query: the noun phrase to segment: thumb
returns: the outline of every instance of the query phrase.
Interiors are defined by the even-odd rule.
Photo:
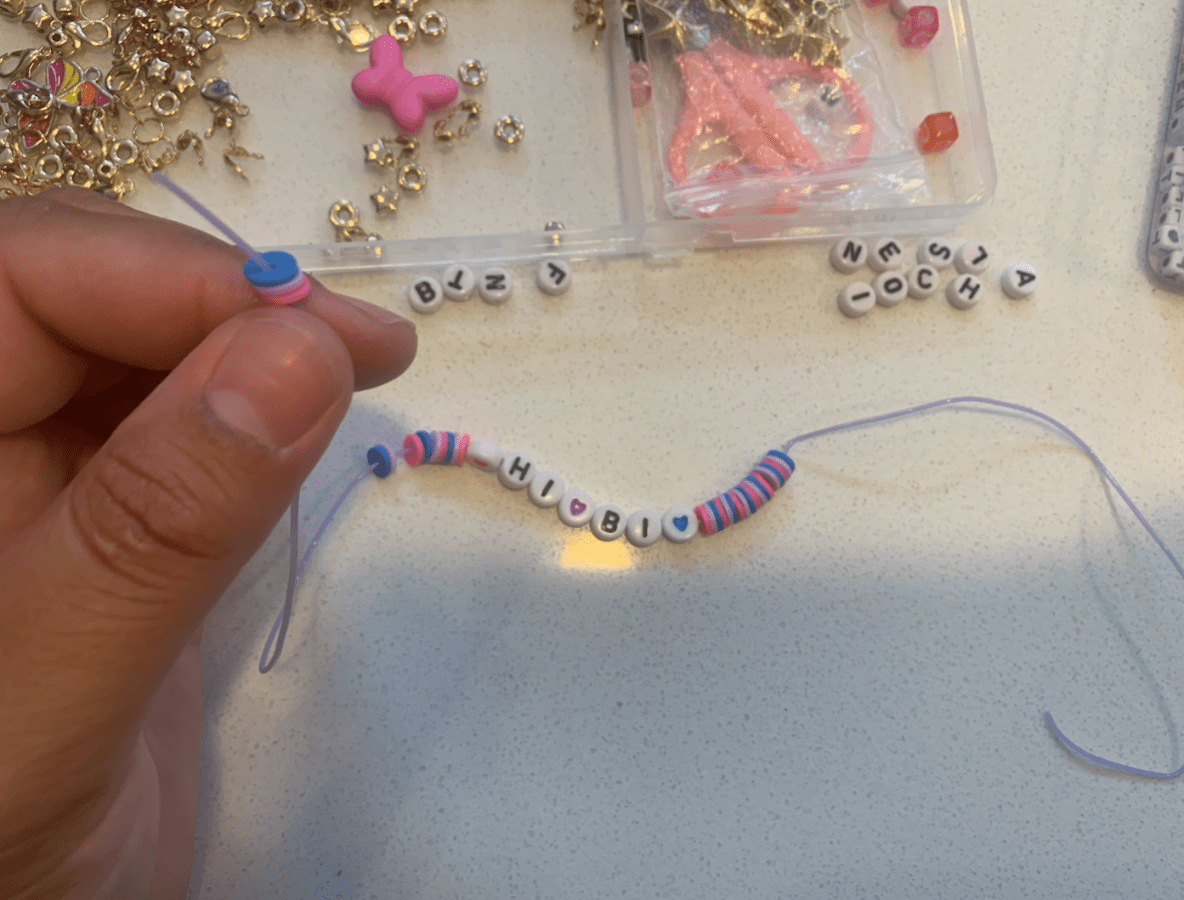
[[[29,772],[38,758],[61,756],[64,766],[80,753],[95,763],[120,752],[155,690],[196,626],[270,532],[323,452],[348,409],[354,383],[352,363],[343,343],[327,325],[300,309],[259,309],[242,314],[216,328],[118,428],[43,515],[0,554],[0,709],[0,746],[29,748]],[[38,786],[51,793],[70,780],[59,770],[56,782]]]

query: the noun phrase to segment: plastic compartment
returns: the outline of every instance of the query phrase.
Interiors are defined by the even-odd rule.
[[[930,189],[925,201],[901,206],[770,216],[676,218],[662,197],[661,160],[651,108],[631,105],[628,63],[633,60],[618,16],[613,16],[595,49],[590,28],[573,29],[569,4],[541,7],[532,2],[464,3],[442,0],[435,5],[449,17],[448,36],[432,44],[419,39],[405,54],[411,71],[455,73],[462,59],[479,58],[490,71],[486,86],[461,92],[483,104],[482,122],[469,137],[451,147],[438,146],[431,137],[432,114],[419,137],[429,185],[420,194],[402,196],[396,216],[380,218],[368,200],[382,185],[394,186],[395,173],[364,166],[362,146],[397,133],[385,111],[360,107],[348,91],[349,80],[367,61],[348,47],[336,47],[322,28],[270,29],[227,51],[222,61],[201,71],[202,78],[223,74],[253,111],[239,126],[237,141],[267,159],[240,161],[250,178],[249,186],[220,164],[225,137],[208,140],[204,173],[189,155],[168,171],[233,222],[235,207],[265,205],[273,214],[271,234],[243,236],[255,244],[289,250],[307,271],[321,273],[535,259],[552,252],[575,258],[633,255],[676,256],[701,248],[819,239],[852,233],[927,233],[952,229],[993,195],[996,177],[966,0],[937,0],[942,30],[926,50],[906,50],[897,42],[897,22],[886,6],[848,6],[873,47],[902,120],[912,130],[931,112],[952,111],[958,119],[960,140],[945,154],[924,158]],[[362,228],[384,235],[381,241],[338,243],[327,217],[331,205],[349,198],[362,212]],[[200,225],[186,210],[141,176],[132,203]],[[493,137],[493,121],[511,113],[526,125],[526,139],[512,148]],[[210,117],[202,103],[191,103],[176,127],[206,128]],[[549,221],[566,226],[558,236],[543,229]]]

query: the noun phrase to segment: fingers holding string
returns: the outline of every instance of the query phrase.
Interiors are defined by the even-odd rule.
[[[59,409],[86,381],[97,357],[135,368],[165,371],[173,368],[216,326],[244,310],[259,305],[259,299],[242,274],[242,252],[204,232],[128,208],[78,189],[62,189],[0,202],[0,333],[8,336],[6,352],[0,360],[0,433],[32,424]],[[332,293],[315,282],[305,307],[340,332],[354,361],[358,389],[379,385],[405,371],[415,353],[414,326],[405,319],[373,305]],[[61,247],[60,264],[45,266],[45,253]]]

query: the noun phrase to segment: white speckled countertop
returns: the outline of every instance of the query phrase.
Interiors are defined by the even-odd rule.
[[[362,484],[318,550],[303,584],[282,662],[267,678],[256,673],[257,658],[286,583],[287,531],[281,527],[245,570],[206,625],[207,714],[193,898],[472,900],[894,898],[1178,898],[1184,877],[1182,787],[1101,773],[1074,761],[1054,742],[1040,715],[1050,709],[1072,738],[1101,755],[1159,770],[1182,765],[1184,585],[1084,457],[1042,425],[1013,416],[957,410],[800,445],[794,480],[759,516],[718,536],[638,551],[572,531],[480,471],[426,467]],[[630,510],[697,503],[737,483],[764,451],[801,432],[950,395],[978,394],[1030,405],[1062,420],[1089,441],[1176,551],[1184,550],[1184,299],[1152,287],[1141,267],[1151,168],[1160,137],[1177,20],[1169,5],[1005,1],[971,7],[999,178],[994,203],[957,232],[996,251],[987,299],[966,313],[937,297],[850,320],[838,314],[825,245],[704,252],[663,266],[640,259],[577,262],[572,292],[553,300],[533,289],[531,267],[511,266],[521,289],[504,308],[471,301],[419,319],[420,359],[399,382],[361,396],[302,498],[305,530],[318,523],[371,444],[409,428],[459,429],[529,455],[595,496]],[[407,275],[338,277],[332,285],[403,310]],[[1041,289],[1026,303],[1004,299],[995,280],[1003,263],[1024,259],[1039,269]],[[264,203],[221,209],[245,234],[266,235],[272,219]],[[325,207],[340,191],[296,147],[270,163],[326,182]],[[479,192],[472,214],[497,216],[499,200]],[[563,64],[563,43],[538,46],[543,64]],[[539,145],[534,158],[574,167],[561,151]]]

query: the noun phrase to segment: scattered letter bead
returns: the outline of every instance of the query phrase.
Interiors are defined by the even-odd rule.
[[[830,252],[830,263],[835,270],[843,274],[851,274],[861,267],[867,259],[867,247],[864,241],[857,238],[843,238],[835,243]]]
[[[503,486],[511,490],[520,490],[528,486],[535,471],[534,464],[530,458],[522,454],[508,454],[501,461],[497,471],[498,477]]]
[[[927,116],[920,125],[917,132],[917,144],[922,153],[933,154],[945,152],[956,143],[959,136],[959,132],[956,119],[952,112],[939,112]]]
[[[536,279],[539,289],[550,295],[555,296],[565,293],[571,285],[572,279],[572,268],[565,260],[557,258],[543,260],[540,264],[536,274]]]
[[[882,273],[875,278],[872,284],[876,295],[876,302],[880,305],[886,307],[894,307],[908,295],[909,289],[905,276],[897,272],[891,271]]]
[[[590,528],[595,537],[603,541],[612,541],[618,539],[624,534],[626,525],[626,514],[622,508],[609,504],[597,508],[591,517]]]
[[[1025,263],[1019,263],[1008,267],[1001,276],[1001,287],[1005,294],[1012,299],[1023,299],[1029,297],[1037,288],[1037,274],[1033,267]]]
[[[511,275],[504,269],[496,267],[485,270],[478,281],[478,290],[482,299],[488,303],[498,305],[506,302],[512,296],[513,282]]]
[[[955,255],[954,262],[958,271],[963,274],[979,275],[986,271],[990,263],[990,254],[983,244],[976,242],[967,242],[961,246]]]
[[[503,451],[491,442],[478,440],[470,443],[467,456],[467,462],[476,467],[483,470],[497,470],[503,458]]]
[[[903,250],[898,241],[890,237],[883,237],[874,243],[868,259],[869,264],[878,274],[897,267],[903,258]]]
[[[647,547],[657,542],[663,533],[661,515],[658,511],[641,511],[631,514],[626,523],[625,534],[628,541],[638,547]]]
[[[1165,225],[1157,229],[1152,245],[1153,249],[1166,253],[1179,249],[1184,249],[1184,241],[1182,241],[1182,231],[1180,227],[1173,225]]]
[[[471,268],[466,265],[457,263],[451,266],[444,273],[442,286],[445,296],[449,299],[455,301],[463,301],[469,299],[474,293],[477,283],[476,277]]]
[[[861,282],[855,282],[842,289],[838,295],[838,305],[840,310],[849,317],[854,318],[862,316],[871,311],[876,302],[876,295],[872,286]]]
[[[546,471],[538,471],[531,479],[528,490],[528,495],[532,502],[542,508],[550,508],[557,505],[565,492],[565,485],[563,479],[554,472]]]
[[[419,313],[428,314],[436,312],[443,305],[444,295],[440,284],[436,279],[426,276],[414,281],[408,291],[408,298],[412,309]]]
[[[590,495],[583,491],[576,489],[570,489],[563,496],[558,506],[558,514],[560,519],[564,524],[577,529],[589,523],[593,515],[593,501]]]
[[[948,284],[946,291],[947,298],[952,305],[961,310],[967,310],[973,307],[979,301],[983,286],[981,281],[974,274],[963,274]]]
[[[939,18],[937,8],[929,5],[914,5],[906,12],[899,25],[899,38],[902,45],[911,48],[922,48],[928,45],[938,33],[939,27]]]
[[[1160,274],[1164,277],[1175,282],[1184,282],[1184,251],[1180,250],[1175,250],[1170,253],[1160,262],[1159,267]]]
[[[927,299],[935,293],[939,286],[940,277],[937,269],[933,266],[925,264],[919,264],[910,270],[907,277],[909,296],[915,299]]]
[[[917,254],[918,263],[932,266],[940,271],[952,263],[955,250],[951,242],[943,238],[929,238],[918,247]]]
[[[694,511],[687,507],[675,506],[668,509],[662,517],[662,533],[670,541],[676,543],[683,543],[693,539],[698,529],[698,523]]]

